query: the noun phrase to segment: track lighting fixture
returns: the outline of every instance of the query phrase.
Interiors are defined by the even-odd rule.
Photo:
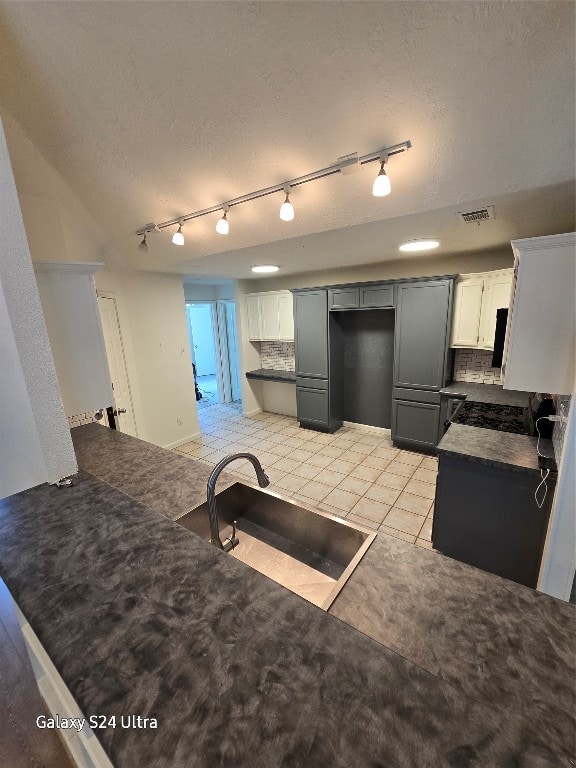
[[[391,186],[389,177],[386,174],[384,166],[387,161],[387,155],[381,159],[381,165],[379,173],[373,182],[372,194],[377,197],[382,197],[391,193]]]
[[[294,218],[294,208],[289,199],[290,189],[289,185],[284,189],[286,197],[284,202],[281,206],[279,214],[281,220],[286,221],[292,221]]]
[[[160,231],[166,228],[178,225],[178,229],[171,241],[177,245],[184,245],[184,236],[182,232],[182,223],[220,211],[224,212],[216,225],[216,231],[220,234],[225,235],[229,234],[229,223],[227,219],[227,213],[230,208],[262,197],[284,191],[286,196],[285,200],[280,209],[280,218],[284,221],[290,221],[294,219],[294,209],[289,198],[292,188],[318,180],[334,174],[345,172],[350,166],[362,165],[376,161],[380,161],[380,171],[374,182],[372,191],[375,196],[385,196],[391,192],[390,181],[383,167],[393,155],[405,152],[413,146],[409,140],[395,145],[383,148],[377,151],[360,157],[355,153],[340,157],[335,164],[285,182],[249,193],[220,204],[184,215],[178,218],[156,224],[149,224],[137,230],[136,234],[140,236],[144,235],[141,247],[146,247],[146,233],[152,231]]]
[[[184,235],[182,232],[182,224],[183,223],[179,222],[179,226],[177,232],[175,232],[172,238],[172,243],[180,246],[184,245],[185,240]]]
[[[218,234],[224,235],[228,235],[229,231],[229,223],[227,219],[227,213],[228,209],[225,207],[222,218],[217,221],[216,226],[216,230]]]

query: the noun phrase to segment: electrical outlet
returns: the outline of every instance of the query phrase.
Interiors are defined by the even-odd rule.
[[[183,420],[181,416],[178,416],[176,420],[177,424],[177,426],[183,426]]]

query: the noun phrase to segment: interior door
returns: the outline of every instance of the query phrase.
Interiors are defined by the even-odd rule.
[[[102,322],[102,326],[113,391],[117,428],[121,431],[136,437],[138,436],[134,415],[128,374],[115,298],[108,296],[98,296],[98,305]]]

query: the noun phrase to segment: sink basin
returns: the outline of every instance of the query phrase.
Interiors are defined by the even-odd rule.
[[[216,495],[216,499],[222,540],[230,535],[232,522],[236,521],[239,544],[230,554],[324,610],[328,609],[356,567],[376,536],[373,532],[334,516],[298,505],[276,494],[245,483],[237,482]],[[207,501],[174,521],[209,541],[210,537],[208,506]]]

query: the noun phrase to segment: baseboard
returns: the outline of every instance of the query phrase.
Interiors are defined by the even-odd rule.
[[[258,408],[251,411],[242,411],[242,415],[246,417],[250,417],[258,414],[263,412],[262,408]]]
[[[355,422],[343,421],[343,425],[348,427],[361,428],[367,431],[384,434],[388,436],[391,434],[391,430],[388,428],[377,427],[369,425],[360,424]]]
[[[163,448],[168,449],[174,449],[195,439],[201,436],[201,432],[196,432],[196,433],[169,444],[163,446]]]

